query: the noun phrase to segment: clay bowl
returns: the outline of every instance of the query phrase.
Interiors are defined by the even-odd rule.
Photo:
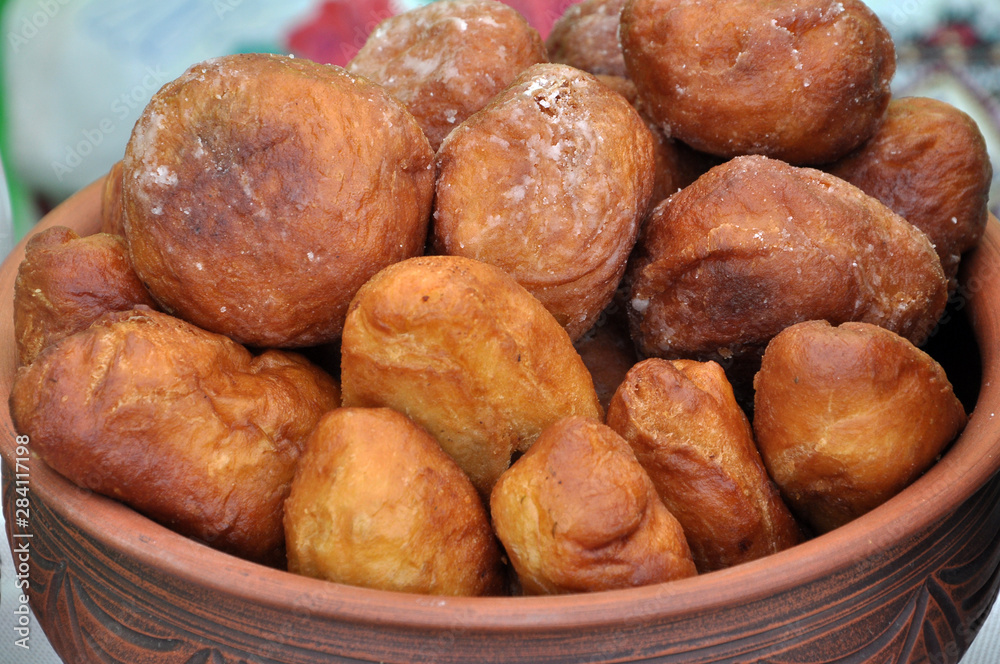
[[[18,459],[31,445],[19,446],[5,408],[0,439],[5,477],[4,509],[13,545],[30,544],[26,574],[31,605],[55,648],[67,662],[500,662],[505,663],[647,661],[682,663],[734,662],[957,663],[981,626],[1000,584],[1000,478],[1000,356],[1000,224],[993,218],[980,248],[967,260],[963,285],[931,345],[970,408],[975,405],[968,427],[939,463],[902,494],[847,526],[771,557],[693,579],[623,591],[544,598],[442,598],[366,590],[299,577],[230,557],[170,532],[116,502],[74,487],[32,456]],[[14,369],[11,313],[12,285],[24,244],[0,268],[0,334],[5,340],[0,361],[0,380],[6,401]],[[41,226],[64,224],[83,234],[98,229],[100,183],[93,184],[50,214]],[[17,513],[14,477],[28,480],[29,514]]]

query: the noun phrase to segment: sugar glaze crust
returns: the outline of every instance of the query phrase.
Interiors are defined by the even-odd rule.
[[[627,77],[627,72],[618,36],[621,12],[626,0],[583,0],[570,5],[555,22],[546,40],[546,47],[550,61],[566,64],[596,75]]]
[[[611,300],[621,278],[652,194],[656,167],[652,135],[637,112],[626,100],[589,74],[565,65],[539,64],[524,71],[513,84],[451,134],[437,153],[438,172],[433,227],[434,249],[440,253],[464,256],[495,265],[508,273],[544,304],[575,340],[588,330]]]
[[[348,66],[349,71],[377,82],[403,103],[425,132],[432,148],[436,150],[448,134],[510,84],[521,71],[534,64],[547,61],[545,46],[538,32],[513,8],[493,0],[439,0],[433,3],[387,18],[377,26]]]

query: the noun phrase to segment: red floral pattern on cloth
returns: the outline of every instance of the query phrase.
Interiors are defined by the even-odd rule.
[[[287,38],[289,50],[298,55],[314,61],[344,66],[353,58],[378,23],[396,13],[389,0],[356,0],[349,2],[338,0],[329,0],[319,5],[316,13],[291,31]]]
[[[551,30],[553,23],[573,4],[579,0],[502,0],[508,5],[519,11],[527,20],[545,38]]]

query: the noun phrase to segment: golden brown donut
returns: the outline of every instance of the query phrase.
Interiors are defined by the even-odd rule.
[[[531,595],[597,591],[642,586],[696,575],[696,569],[681,526],[660,500],[651,481],[624,440],[601,422],[580,417],[569,417],[547,428],[532,447],[502,475],[491,494],[490,505],[495,531],[506,550],[524,592]]]
[[[626,0],[583,0],[569,6],[554,23],[546,40],[546,49],[551,62],[566,64],[594,74],[628,77],[618,35],[620,16]]]
[[[524,71],[511,86],[453,132],[439,148],[433,233],[436,252],[464,256],[501,267],[540,300],[574,339],[587,331],[610,301],[621,278],[651,196],[655,167],[652,138],[640,116],[627,101],[589,74],[565,65],[539,64]]]
[[[122,198],[123,176],[123,165],[120,159],[112,167],[106,176],[102,190],[101,205],[101,232],[120,236],[124,236],[123,203]]]
[[[121,237],[102,233],[81,238],[76,232],[66,227],[55,226],[33,235],[26,244],[24,258],[19,266],[14,286],[13,309],[15,339],[19,364],[30,364],[44,348],[64,337],[84,329],[106,312],[128,310],[137,305],[156,306],[132,268],[127,249]]]
[[[668,361],[652,357],[633,367],[608,406],[607,424],[627,441],[652,480],[663,502],[682,525],[699,572],[704,573],[760,558],[800,543],[803,533],[768,475],[755,444],[750,424],[738,404],[723,369],[717,363],[685,360]]]
[[[298,355],[273,350],[256,357],[228,338],[208,332],[163,313],[141,308],[106,314],[87,329],[56,342],[15,375],[9,406],[16,431],[31,438],[33,448],[48,465],[80,487],[120,500],[163,525],[229,553],[265,563],[284,565],[282,509],[305,439],[323,414],[339,405],[339,388],[333,380]]]
[[[463,257],[429,256],[410,259],[383,270],[360,290],[351,307],[343,334],[341,379],[345,407],[390,407],[402,412],[429,431],[466,472],[484,497],[509,464],[513,453],[526,450],[546,426],[568,415],[604,417],[590,375],[563,329],[536,299],[498,268]]]
[[[531,65],[547,61],[544,44],[539,34],[515,9],[495,0],[440,0],[388,18],[378,25],[348,66],[351,72],[364,76],[382,85],[406,106],[424,130],[433,149],[437,149],[445,136],[512,82],[519,72]]]
[[[395,591],[439,595],[473,595],[498,594],[504,586],[500,553],[485,507],[470,480],[430,435],[399,412],[388,409],[341,408],[324,415],[306,443],[306,450],[299,463],[285,507],[284,522],[290,572],[352,585]]]
[[[125,230],[136,271],[164,308],[195,324],[257,347],[306,347],[331,341],[339,337],[348,304],[355,291],[381,267],[423,252],[433,192],[433,154],[422,132],[408,112],[379,86],[332,67],[283,56],[247,53],[210,60],[195,66],[155,94],[135,126],[123,159]]]
[[[984,231],[989,212],[988,202],[993,170],[983,135],[975,121],[964,112],[945,102],[927,98],[912,97],[892,100],[885,121],[875,135],[859,149],[826,170],[848,181],[882,202],[926,233],[936,249],[948,278],[956,277],[962,253],[974,247]]]
[[[811,168],[799,168],[762,156],[739,157],[711,170],[696,182],[660,204],[649,219],[638,256],[630,270],[630,313],[633,335],[643,355],[718,361],[740,383],[755,372],[766,343],[785,327],[804,320],[825,319],[833,323],[855,320],[882,325],[919,344],[926,338],[942,314],[947,300],[947,283],[935,252],[924,234],[880,203],[841,179]]]
[[[724,157],[760,153],[799,165],[832,162],[857,147],[875,132],[890,99],[890,83],[895,71],[895,54],[891,37],[876,15],[859,0],[629,0],[622,11],[620,37],[628,74],[635,83],[644,109],[667,133],[701,151]]]
[[[753,425],[760,451],[770,473],[793,508],[819,532],[827,532],[867,512],[891,498],[924,472],[966,424],[965,412],[940,364],[908,341],[880,327],[863,323],[845,323],[836,328],[824,321],[808,321],[788,328],[770,342],[755,380],[755,415]]]

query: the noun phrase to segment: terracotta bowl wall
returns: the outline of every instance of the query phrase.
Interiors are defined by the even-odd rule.
[[[1000,478],[1000,368],[996,351],[1000,340],[1000,225],[992,218],[981,246],[966,263],[964,283],[933,345],[949,356],[951,374],[978,403],[965,431],[939,463],[907,490],[874,511],[840,529],[768,558],[692,579],[630,590],[545,598],[443,598],[374,591],[303,578],[233,558],[172,533],[118,503],[73,486],[32,455],[18,465],[16,433],[4,408],[0,439],[5,487],[3,503],[11,545],[30,542],[29,596],[41,626],[66,662],[473,662],[806,662],[955,664],[976,635],[1000,587]],[[6,401],[15,367],[12,324],[12,285],[23,250],[23,242],[0,269],[0,389]],[[38,228],[65,224],[84,234],[98,230],[100,181],[52,212]],[[17,525],[15,472],[28,476],[30,511],[26,526]]]

